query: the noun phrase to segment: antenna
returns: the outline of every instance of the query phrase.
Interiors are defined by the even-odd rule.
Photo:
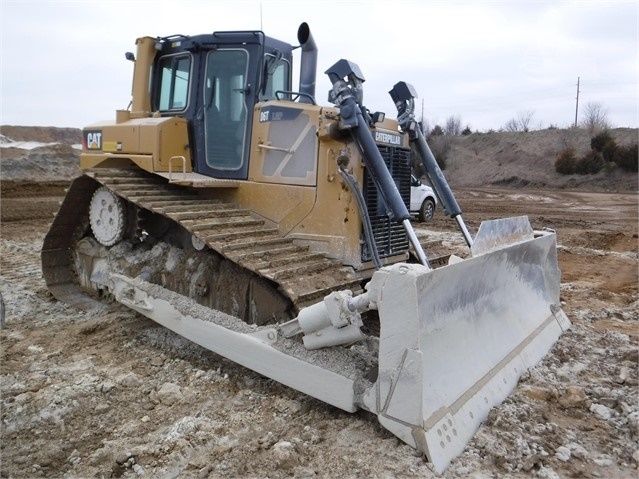
[[[263,31],[262,14],[262,2],[260,2],[260,30]]]

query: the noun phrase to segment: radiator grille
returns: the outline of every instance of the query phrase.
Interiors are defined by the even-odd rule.
[[[403,253],[408,251],[408,240],[405,230],[401,223],[392,222],[388,216],[384,202],[366,168],[364,174],[364,194],[379,256],[383,258]],[[410,200],[411,150],[383,145],[378,145],[379,150],[397,186],[404,203],[409,208]],[[372,253],[363,239],[362,261],[368,261],[372,260]]]

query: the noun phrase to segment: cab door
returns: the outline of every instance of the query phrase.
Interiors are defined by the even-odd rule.
[[[197,155],[195,169],[199,173],[218,178],[246,179],[248,171],[248,161],[250,130],[249,120],[253,102],[254,87],[248,79],[255,75],[251,66],[249,49],[241,47],[233,48],[228,47],[209,51],[206,55],[202,83],[202,103],[198,117],[198,126],[204,137]]]

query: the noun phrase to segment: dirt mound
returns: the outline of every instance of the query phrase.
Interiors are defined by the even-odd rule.
[[[17,142],[63,143],[68,145],[81,144],[82,140],[82,133],[80,129],[74,128],[40,127],[42,126],[24,126],[2,125],[0,128],[0,134]]]
[[[79,162],[80,149],[78,147],[82,140],[81,130],[73,128],[33,127],[2,125],[0,129],[0,154],[2,159],[0,169],[3,182],[3,188],[8,187],[6,181],[27,181],[36,182],[65,181],[80,175]]]
[[[541,187],[557,189],[581,189],[605,191],[637,191],[637,174],[623,171],[617,168],[610,171],[602,171],[593,175],[561,175],[555,171],[555,161],[560,151],[567,147],[575,148],[578,159],[591,150],[591,136],[586,129],[550,129],[527,132],[506,132],[476,133],[466,136],[453,137],[444,175],[453,187],[499,186],[537,188]],[[609,131],[619,146],[637,143],[639,139],[639,129],[620,128]]]
[[[28,150],[10,148],[8,153],[4,148],[2,152],[2,160],[0,167],[4,188],[6,180],[28,180],[33,182],[50,181],[60,181],[69,180],[80,175],[79,160],[80,151],[66,144],[56,144],[49,146],[45,146]]]

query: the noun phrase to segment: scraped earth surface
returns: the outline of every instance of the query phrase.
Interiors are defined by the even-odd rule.
[[[303,477],[438,477],[425,459],[381,427],[374,416],[363,411],[351,415],[261,376],[193,344],[117,304],[104,311],[81,312],[52,299],[40,274],[41,243],[68,182],[57,181],[3,181],[1,206],[0,287],[6,310],[6,326],[0,331],[1,477],[153,477]],[[637,193],[485,188],[456,189],[465,222],[474,234],[481,220],[528,214],[534,229],[551,228],[557,231],[563,308],[573,324],[542,363],[528,372],[505,403],[492,410],[472,441],[441,477],[506,478],[636,478],[639,459],[638,363],[639,359]],[[454,223],[439,211],[431,224],[415,224],[420,238],[431,257],[451,251],[464,255],[463,242]]]

